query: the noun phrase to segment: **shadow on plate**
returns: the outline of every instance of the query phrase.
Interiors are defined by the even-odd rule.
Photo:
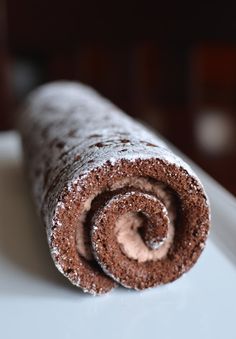
[[[56,269],[50,256],[49,249],[47,244],[46,233],[35,212],[26,182],[21,163],[12,159],[7,161],[0,161],[0,263],[3,259],[3,265],[7,264],[1,272],[4,276],[0,283],[0,293],[9,294],[31,294],[35,295],[52,294],[59,293],[58,288],[73,294],[86,295],[78,289],[70,284]]]

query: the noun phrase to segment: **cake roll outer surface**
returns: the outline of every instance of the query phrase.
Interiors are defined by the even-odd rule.
[[[20,112],[19,127],[22,137],[24,152],[35,203],[46,228],[50,251],[57,268],[75,285],[92,294],[100,294],[108,292],[118,284],[139,290],[171,282],[189,270],[197,260],[205,245],[210,225],[210,214],[208,200],[202,185],[193,170],[181,159],[172,152],[161,139],[141,124],[135,121],[89,87],[79,83],[60,81],[39,87],[28,96]]]

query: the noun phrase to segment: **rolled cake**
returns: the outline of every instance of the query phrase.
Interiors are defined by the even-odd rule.
[[[185,162],[175,155],[160,138],[141,124],[132,119],[92,89],[79,83],[61,81],[41,86],[29,95],[21,110],[19,125],[22,137],[25,157],[35,202],[46,228],[50,252],[58,270],[69,279],[71,283],[92,294],[106,293],[119,284],[125,287],[140,290],[174,281],[193,266],[204,248],[209,229],[209,207],[207,197],[202,185],[193,171]]]

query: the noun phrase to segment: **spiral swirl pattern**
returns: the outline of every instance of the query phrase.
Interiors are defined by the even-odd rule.
[[[29,96],[22,110],[20,126],[28,169],[36,204],[46,227],[49,245],[52,257],[59,271],[75,285],[92,294],[106,293],[119,284],[139,290],[167,283],[176,279],[191,268],[203,250],[209,229],[209,208],[207,198],[201,183],[189,166],[169,150],[163,141],[144,127],[127,116],[106,100],[90,89],[82,85],[68,82],[60,82],[41,87]]]

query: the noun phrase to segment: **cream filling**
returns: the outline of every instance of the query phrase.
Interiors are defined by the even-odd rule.
[[[144,192],[150,192],[156,195],[163,203],[167,209],[169,221],[167,236],[159,245],[157,249],[151,249],[146,245],[141,236],[139,230],[143,223],[143,219],[136,213],[127,213],[121,216],[117,221],[115,227],[115,232],[118,242],[123,253],[130,258],[138,261],[139,262],[144,262],[148,260],[156,260],[164,258],[167,254],[170,247],[173,242],[175,232],[174,223],[176,216],[175,202],[171,193],[167,190],[165,185],[142,177],[138,178],[127,178],[112,185],[109,190],[115,190],[119,188],[131,186],[140,189]],[[84,229],[84,224],[86,216],[91,207],[92,200],[101,192],[96,193],[86,201],[83,207],[83,212],[78,222],[76,237],[77,245],[77,249],[80,255],[81,255],[88,260],[92,260],[93,258],[89,241],[86,237]]]
[[[84,203],[83,210],[79,219],[78,222],[76,233],[76,237],[77,249],[78,253],[86,259],[89,260],[93,260],[93,255],[91,249],[91,247],[89,241],[86,236],[85,231],[84,223],[87,215],[91,207],[91,204],[93,200],[96,196],[97,194],[92,196]]]
[[[165,257],[173,241],[174,235],[174,228],[173,224],[169,223],[167,236],[164,241],[160,243],[159,247],[156,249],[151,249],[147,247],[139,233],[138,230],[142,226],[143,222],[142,218],[136,213],[127,213],[120,217],[116,223],[115,229],[117,240],[120,245],[122,252],[131,259],[135,259],[139,262],[144,262],[150,260],[154,260],[161,259]]]

